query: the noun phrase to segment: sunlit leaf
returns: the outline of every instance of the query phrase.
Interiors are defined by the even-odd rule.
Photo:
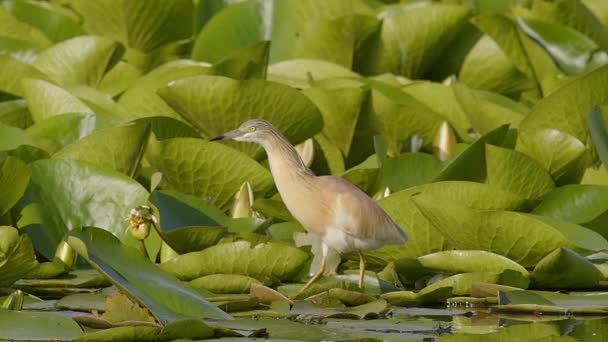
[[[200,139],[184,138],[176,138],[157,142],[151,142],[149,148],[149,159],[151,164],[164,174],[162,185],[170,189],[197,196],[210,196],[215,204],[220,207],[227,205],[229,201],[239,188],[243,182],[248,181],[251,185],[255,196],[264,195],[272,189],[273,181],[269,171],[244,154],[221,144],[209,142]],[[175,168],[178,164],[181,168]]]

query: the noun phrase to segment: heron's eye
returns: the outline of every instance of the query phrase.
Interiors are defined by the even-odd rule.
[[[257,129],[256,128],[255,126],[251,126],[247,128],[247,132],[253,132]]]

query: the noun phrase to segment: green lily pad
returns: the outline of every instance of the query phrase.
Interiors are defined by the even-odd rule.
[[[492,283],[523,288],[527,288],[529,282],[528,278],[517,271],[508,273],[508,271],[504,273],[496,272],[479,272],[463,273],[447,277],[428,286],[421,291],[429,292],[439,288],[452,287],[451,293],[456,296],[465,295],[470,295],[473,283],[483,282],[484,283]],[[504,276],[502,275],[505,273],[509,275]]]
[[[562,71],[568,75],[574,75],[579,76],[605,63],[606,56],[605,52],[599,51],[598,45],[585,35],[574,29],[557,24],[544,22],[539,20],[525,19],[519,19],[518,24],[524,33],[545,49]]]
[[[297,297],[300,298],[306,298],[329,290],[335,288],[339,288],[345,290],[360,292],[371,295],[376,295],[397,290],[395,286],[368,274],[366,276],[364,280],[364,285],[362,289],[358,286],[359,278],[359,274],[350,274],[348,275],[340,275],[321,277],[316,281],[306,290]],[[277,288],[277,291],[287,296],[294,296],[303,286],[303,284],[285,284]]]
[[[27,108],[27,104],[24,100],[16,100],[0,102],[0,123],[3,124],[20,128],[24,129],[32,124],[31,116]]]
[[[573,288],[590,288],[596,286],[603,277],[599,269],[591,262],[577,253],[566,247],[560,247],[540,260],[531,274],[531,278],[533,283],[536,288],[552,288],[556,289]]]
[[[542,198],[548,192],[554,188],[554,183],[550,176],[539,163],[522,153],[509,149],[502,148],[490,145],[486,145],[486,154],[487,180],[489,184],[497,186],[531,200]]]
[[[301,250],[281,243],[269,242],[252,246],[248,241],[239,241],[219,244],[198,252],[193,252],[181,255],[161,264],[161,269],[174,275],[183,280],[191,280],[201,276],[219,273],[247,275],[254,278],[258,276],[273,277],[283,281],[293,279],[308,262],[311,255]]]
[[[19,200],[23,195],[29,183],[31,172],[25,163],[19,158],[9,156],[0,163],[0,188],[4,189],[4,194],[0,200],[0,216],[6,214]]]
[[[530,267],[535,265],[545,256],[560,246],[565,246],[579,251],[598,250],[605,248],[608,244],[602,236],[592,230],[573,224],[532,215],[506,211],[487,211],[471,209],[461,204],[449,201],[438,201],[429,196],[416,196],[412,200],[424,215],[456,248],[466,250],[484,250],[505,256],[525,267]]]
[[[348,156],[353,138],[354,138],[355,130],[363,102],[368,95],[368,91],[355,87],[334,88],[330,89],[320,86],[316,86],[305,89],[304,93],[319,109],[323,117],[324,126],[322,132],[327,138],[339,148],[343,156]]]
[[[308,98],[298,91],[287,86],[262,80],[246,80],[240,81],[218,76],[195,76],[173,82],[158,91],[160,96],[198,130],[208,137],[214,137],[235,129],[248,119],[261,118],[271,122],[295,145],[313,136],[322,129],[322,117],[318,109]],[[229,144],[252,156],[260,156],[263,149],[255,144],[240,144],[233,142]],[[234,110],[235,106],[239,108],[238,112]]]
[[[32,65],[44,73],[53,81],[58,85],[75,84],[84,84],[92,86],[97,86],[101,80],[105,72],[113,67],[120,59],[124,51],[118,43],[103,37],[85,36],[81,36],[61,42],[42,52],[36,59]]]
[[[22,78],[33,78],[45,80],[49,78],[40,71],[32,66],[24,63],[10,56],[2,54],[0,57],[0,66],[4,71],[0,77],[0,91],[19,96],[23,96],[24,94],[20,82]]]
[[[0,309],[0,339],[20,341],[19,340],[33,341],[38,340],[70,340],[75,339],[83,335],[83,331],[75,321],[58,313],[46,312],[13,311]]]
[[[133,239],[127,229],[126,219],[131,209],[147,203],[148,193],[141,185],[125,175],[115,171],[99,167],[86,162],[70,160],[46,160],[35,161],[30,166],[32,170],[32,183],[30,188],[35,202],[40,203],[45,220],[42,226],[34,230],[28,231],[33,240],[37,250],[51,261],[56,248],[66,231],[89,225],[96,225],[108,230],[127,244],[136,245],[137,241]]]
[[[215,204],[220,207],[227,206],[231,198],[245,181],[250,183],[255,196],[261,196],[269,192],[273,187],[273,181],[270,172],[242,153],[220,144],[199,139],[185,138],[175,138],[158,142],[153,140],[148,145],[148,158],[151,164],[163,174],[162,186],[166,188],[197,196],[211,196]],[[175,165],[180,165],[179,169],[175,169]]]
[[[163,240],[173,249],[178,253],[182,254],[194,251],[198,251],[214,245],[225,235],[227,229],[223,227],[190,226],[188,227],[182,227],[169,230],[160,230],[160,234]]]
[[[608,102],[608,66],[603,66],[571,82],[556,90],[538,102],[531,112],[524,119],[521,124],[520,128],[533,130],[537,129],[552,128],[570,134],[582,142],[587,141],[589,134],[589,130],[586,119],[588,111],[595,105],[603,104]]]
[[[198,288],[202,288],[210,291],[216,294],[226,294],[245,293],[249,293],[252,284],[261,284],[261,282],[254,278],[242,275],[234,274],[211,274],[206,276],[200,277],[190,281],[188,285]]]
[[[28,106],[33,118],[34,122],[38,122],[56,115],[71,113],[80,113],[93,114],[93,110],[76,97],[64,89],[49,82],[43,80],[27,78],[21,79],[21,88],[23,91],[23,96],[28,103]]]
[[[230,316],[219,310],[194,291],[183,285],[175,278],[161,271],[135,248],[126,246],[108,232],[98,228],[89,227],[78,231],[71,231],[67,242],[95,268],[106,276],[118,287],[149,309],[156,318],[163,324],[168,324],[182,318],[202,318],[229,319]],[[130,260],[126,264],[124,260]]]
[[[606,223],[608,223],[608,187],[604,186],[600,186],[577,184],[573,184],[560,187],[555,189],[546,195],[542,202],[534,209],[532,213],[582,225],[591,228],[604,236],[608,236],[608,230],[604,228]]]
[[[160,88],[165,86],[173,81],[192,76],[212,73],[212,67],[208,64],[195,62],[187,60],[178,60],[169,62],[158,67],[139,78],[123,93],[118,102],[135,117],[166,116],[182,120],[181,117],[155,92]]]
[[[242,80],[247,79],[266,79],[266,75],[268,63],[268,59],[270,48],[270,41],[262,41],[245,47],[232,53],[216,63],[213,67],[213,74],[229,77]]]
[[[78,269],[54,278],[46,279],[22,279],[17,282],[17,285],[30,287],[31,288],[63,288],[67,289],[74,288],[98,288],[111,285],[102,274],[93,269]]]
[[[393,192],[395,192],[431,182],[438,175],[441,168],[441,164],[434,156],[424,153],[408,153],[398,155],[394,158],[386,158],[382,163],[378,176],[376,188],[381,189],[388,187]]]
[[[449,250],[418,257],[418,260],[422,266],[427,268],[455,273],[480,272],[502,272],[508,269],[519,272],[526,277],[529,273],[525,268],[513,261],[500,255],[485,251],[479,251],[473,250],[469,251],[455,250]]]
[[[471,140],[468,133],[471,128],[471,124],[469,119],[459,104],[455,94],[451,87],[440,83],[426,82],[416,82],[405,86],[401,89],[430,108],[435,112],[440,114],[447,119],[448,123],[453,127],[458,136],[462,140],[467,141]]]
[[[152,193],[150,200],[158,210],[160,214],[161,226],[162,231],[170,231],[177,228],[195,226],[203,226],[212,227],[227,226],[229,222],[229,217],[213,204],[198,197],[181,193],[169,191],[161,191],[157,190]]]
[[[46,35],[35,27],[21,21],[16,18],[3,6],[0,10],[0,31],[3,36],[28,42],[40,48],[47,48],[51,43]]]
[[[499,292],[499,304],[503,305],[510,304],[526,304],[549,305],[564,308],[595,308],[608,306],[608,296],[604,293],[579,293],[573,292],[568,294],[564,293],[549,291],[544,291],[518,290],[520,291]]]
[[[82,293],[80,294],[74,294],[66,296],[60,299],[55,305],[58,310],[62,310],[85,311],[90,312],[94,310],[100,312],[106,311],[106,296],[102,294],[94,293]]]
[[[486,176],[486,169],[479,166],[485,164],[485,144],[501,145],[507,135],[508,130],[508,126],[503,125],[487,133],[478,139],[457,155],[445,164],[439,174],[434,181],[456,180],[483,181]]]
[[[450,334],[441,338],[445,341],[450,342],[481,342],[491,340],[535,340],[539,339],[542,340],[553,341],[553,339],[561,336],[560,326],[553,324],[536,322],[538,323],[518,324],[503,328],[496,332],[483,334],[473,333],[464,333]]]
[[[331,80],[341,78],[355,80],[361,76],[347,68],[324,60],[308,59],[291,59],[272,64],[268,68],[268,80],[275,82],[284,84],[296,88],[305,89],[316,85],[324,87],[322,80]],[[323,111],[322,106],[319,106],[321,111]]]
[[[74,0],[69,2],[84,19],[83,28],[91,34],[111,37],[116,40],[122,42],[125,46],[148,52],[165,44],[190,37],[192,30],[190,20],[193,10],[192,2],[185,0],[172,0],[162,4],[124,0],[114,0],[97,3],[93,3],[85,0]]]
[[[365,74],[377,75],[383,73],[392,73],[414,78],[418,78],[427,72],[442,52],[464,27],[471,12],[466,7],[438,4],[434,4],[426,6],[408,6],[408,4],[401,4],[397,6],[386,7],[380,15],[383,19],[378,41],[373,44],[366,61],[361,67]]]
[[[23,235],[19,236],[15,234],[16,230],[14,227],[0,226],[0,236],[4,240],[0,249],[0,286],[5,287],[12,285],[16,281],[38,266],[32,243],[27,235]]]
[[[475,89],[482,89],[499,93],[509,96],[518,96],[524,91],[532,89],[536,86],[524,73],[517,69],[512,61],[495,41],[488,35],[484,34],[469,52],[466,57],[459,72],[459,80],[468,86]]]
[[[143,155],[150,131],[150,126],[141,124],[104,129],[97,132],[66,146],[53,155],[53,159],[66,159],[87,161],[103,167],[107,167],[126,174],[133,177]]]
[[[55,115],[38,122],[30,127],[26,130],[28,136],[36,142],[29,145],[39,146],[52,153],[56,152],[64,146],[74,142],[92,133],[98,127],[97,116],[91,113],[70,113],[66,114]]]
[[[455,83],[452,87],[456,98],[459,104],[470,121],[472,126],[479,133],[484,134],[506,124],[516,127],[523,118],[523,114],[509,108],[482,98],[476,93],[462,83]]]
[[[570,0],[562,0],[560,1],[547,3],[538,1],[534,2],[529,15],[537,19],[547,22],[557,23],[571,27],[590,37],[593,40],[603,49],[608,49],[608,31],[587,7],[581,2]]]
[[[557,185],[580,182],[587,165],[587,149],[583,143],[574,137],[566,133],[552,129],[541,129],[532,131],[528,130],[519,130],[518,135],[517,150],[521,151],[534,159],[542,165],[551,175]]]

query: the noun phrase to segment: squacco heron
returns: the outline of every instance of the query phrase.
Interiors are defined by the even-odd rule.
[[[359,287],[363,288],[364,274],[366,265],[363,251],[378,248],[385,244],[404,244],[407,240],[407,236],[397,224],[371,199],[362,191],[344,179],[334,176],[316,176],[305,165],[296,150],[280,131],[266,120],[254,119],[243,123],[239,128],[212,139],[210,141],[233,139],[237,141],[257,143],[265,149],[276,186],[285,205],[295,219],[300,222],[307,232],[320,235],[322,243],[322,259],[319,271],[302,287],[296,296],[304,291],[325,272],[327,255],[330,248],[341,254],[345,252],[357,252],[360,259],[360,268]]]

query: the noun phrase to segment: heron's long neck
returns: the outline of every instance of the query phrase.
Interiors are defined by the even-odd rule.
[[[312,172],[307,168],[296,150],[282,134],[278,132],[273,132],[271,136],[267,139],[262,144],[267,153],[272,174],[278,189],[281,193],[290,182],[298,183],[302,181],[306,181],[309,177],[313,176]]]

